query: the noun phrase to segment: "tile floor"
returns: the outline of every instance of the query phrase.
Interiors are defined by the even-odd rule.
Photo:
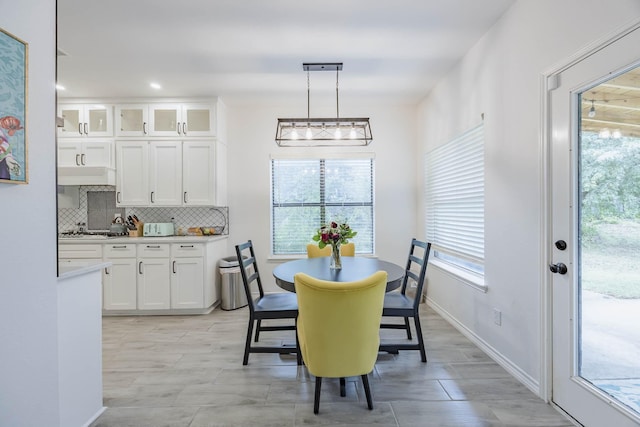
[[[338,380],[326,379],[323,383],[319,415],[313,415],[314,380],[304,367],[297,367],[294,355],[251,354],[248,367],[241,364],[248,315],[247,308],[227,312],[216,309],[210,315],[169,317],[104,317],[103,322],[104,405],[108,408],[90,427],[135,427],[300,426],[305,425],[419,427],[440,426],[522,426],[567,427],[573,424],[522,385],[432,310],[423,305],[421,313],[429,363],[421,364],[418,351],[401,351],[399,355],[381,353],[370,379],[374,401],[374,410],[368,411],[360,378],[348,378],[346,397],[340,398]],[[292,331],[264,333],[260,340],[293,341]],[[382,330],[383,340],[402,336],[399,330]]]

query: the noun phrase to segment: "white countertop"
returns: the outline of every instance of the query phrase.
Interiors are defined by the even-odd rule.
[[[59,237],[59,243],[70,244],[79,244],[96,243],[100,244],[107,243],[107,244],[116,243],[120,244],[125,243],[139,244],[152,243],[206,243],[214,241],[227,239],[229,235],[199,236],[175,236],[153,237],[140,237],[118,236],[84,235],[80,237]]]

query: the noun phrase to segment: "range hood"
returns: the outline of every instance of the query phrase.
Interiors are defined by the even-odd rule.
[[[116,184],[115,169],[101,166],[83,166],[79,167],[75,166],[63,166],[58,168],[58,185],[110,185],[112,186]]]

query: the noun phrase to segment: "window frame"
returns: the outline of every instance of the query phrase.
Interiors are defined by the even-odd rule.
[[[426,153],[424,157],[424,195],[425,233],[427,240],[433,244],[433,255],[430,260],[431,264],[469,285],[486,292],[484,251],[485,205],[484,189],[485,185],[485,159],[484,122],[473,127],[454,138]],[[451,211],[460,214],[461,207],[466,210],[460,215],[451,215]],[[469,268],[469,264],[476,264],[480,269]],[[450,173],[455,169],[455,177]],[[467,247],[461,242],[467,241]]]
[[[269,173],[270,215],[270,259],[286,259],[299,258],[306,255],[306,247],[300,252],[294,253],[276,254],[274,237],[275,233],[274,214],[274,180],[273,161],[294,160],[302,161],[306,160],[319,162],[329,160],[362,160],[370,161],[371,172],[371,201],[365,203],[359,202],[351,203],[322,205],[322,210],[326,206],[370,206],[371,214],[371,252],[366,252],[358,251],[357,255],[372,256],[375,254],[375,209],[376,205],[375,194],[375,154],[370,152],[332,153],[324,151],[315,155],[310,155],[307,153],[291,153],[271,155],[269,161]],[[300,203],[299,206],[309,206],[309,204]],[[311,236],[309,236],[309,241],[311,244]],[[327,221],[333,218],[326,218]],[[320,193],[323,194],[322,187]]]

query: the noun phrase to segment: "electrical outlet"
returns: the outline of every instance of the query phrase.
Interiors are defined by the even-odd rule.
[[[493,311],[493,319],[495,324],[499,326],[501,326],[501,311],[497,309],[494,308]]]

